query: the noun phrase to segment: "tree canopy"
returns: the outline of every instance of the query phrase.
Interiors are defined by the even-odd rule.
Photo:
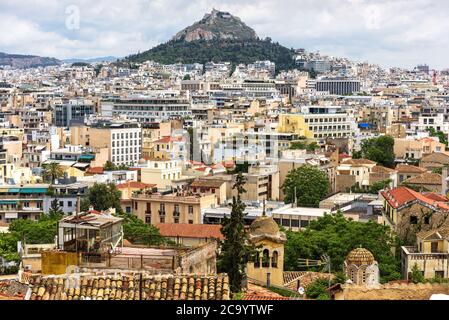
[[[328,194],[329,188],[329,182],[326,173],[317,168],[309,165],[305,165],[291,171],[287,175],[283,187],[283,191],[285,195],[285,203],[293,203],[296,197],[299,206],[310,207],[317,207],[322,199]],[[296,189],[296,195],[294,194]]]
[[[89,188],[87,197],[81,202],[81,211],[87,211],[89,206],[93,206],[94,210],[103,211],[111,208],[115,208],[117,213],[121,213],[122,211],[120,203],[121,196],[121,192],[114,183],[96,183],[90,188]]]
[[[54,183],[56,179],[60,178],[64,176],[64,172],[61,166],[57,163],[53,162],[48,164],[42,165],[43,171],[43,177],[44,181],[46,181],[50,183]]]
[[[397,240],[392,234],[390,228],[374,222],[364,223],[346,219],[341,213],[331,215],[327,215],[311,223],[304,231],[300,232],[287,231],[287,241],[285,247],[285,270],[295,271],[300,269],[298,258],[309,259],[319,259],[323,254],[327,254],[330,258],[333,272],[338,272],[343,270],[343,264],[346,257],[350,251],[361,246],[371,252],[374,256],[379,265],[381,281],[385,282],[393,280],[397,280],[401,278],[400,269],[400,261],[396,258],[392,252],[392,248],[397,246]]]
[[[395,163],[394,144],[394,138],[390,136],[380,136],[380,137],[368,139],[363,141],[361,147],[361,151],[354,153],[353,158],[362,158],[370,160],[375,162],[381,165],[386,167],[393,168]]]

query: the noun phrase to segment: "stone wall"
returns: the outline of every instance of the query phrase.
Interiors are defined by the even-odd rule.
[[[370,287],[364,286],[348,285],[344,285],[342,291],[335,294],[335,299],[338,300],[429,300],[433,294],[449,294],[449,284],[388,284],[384,285],[380,285]]]

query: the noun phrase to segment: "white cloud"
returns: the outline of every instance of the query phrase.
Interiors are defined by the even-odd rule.
[[[5,31],[0,38],[0,51],[19,53],[29,53],[63,58],[111,55],[122,56],[148,49],[171,38],[176,32],[198,20],[213,8],[230,11],[256,30],[260,37],[267,36],[289,47],[303,47],[312,51],[318,50],[331,55],[341,54],[357,60],[367,60],[387,66],[394,65],[411,67],[418,63],[426,62],[437,68],[449,67],[446,61],[446,53],[449,49],[449,39],[444,35],[449,26],[448,18],[449,2],[433,0],[245,0],[134,0],[127,1],[119,0],[25,0],[21,1],[0,0],[0,28]],[[72,4],[79,8],[80,28],[66,28],[67,19],[66,8]]]

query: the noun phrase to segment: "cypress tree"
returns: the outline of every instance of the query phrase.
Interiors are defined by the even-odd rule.
[[[245,275],[246,264],[255,252],[255,248],[249,243],[247,234],[244,229],[244,211],[246,206],[241,199],[241,194],[247,192],[244,188],[245,179],[241,172],[236,176],[236,181],[233,187],[234,190],[237,190],[237,197],[233,197],[232,209],[230,218],[225,217],[222,223],[222,227],[221,231],[225,239],[222,243],[221,247],[221,251],[218,258],[218,269],[222,272],[226,272],[229,276],[231,292],[236,293],[241,291],[242,287],[242,281]]]

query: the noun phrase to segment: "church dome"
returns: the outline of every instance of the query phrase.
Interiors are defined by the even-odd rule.
[[[261,216],[254,220],[254,221],[250,226],[250,233],[255,236],[258,235],[277,235],[279,231],[279,227],[272,217],[265,216]]]
[[[282,243],[286,241],[286,237],[284,233],[280,232],[279,227],[272,217],[266,216],[262,216],[255,219],[249,228],[249,237],[251,241],[256,242],[263,239],[268,239],[272,241]]]
[[[359,266],[364,265],[370,265],[374,263],[375,261],[374,257],[372,253],[366,249],[362,248],[358,248],[353,250],[347,255],[346,261],[347,265],[355,265]]]

